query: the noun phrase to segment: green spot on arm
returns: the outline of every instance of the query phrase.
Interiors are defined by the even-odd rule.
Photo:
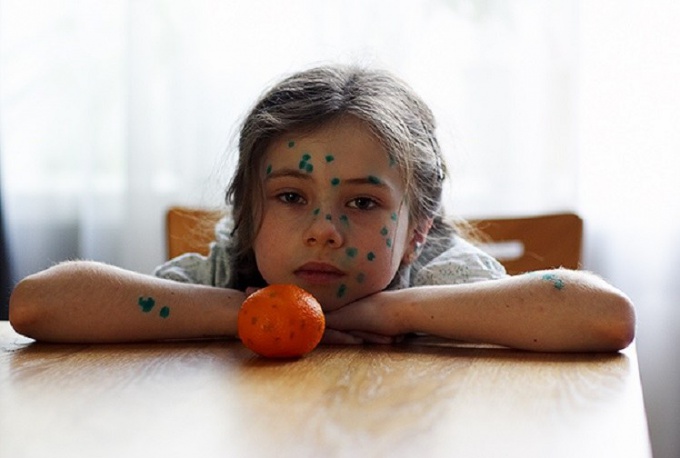
[[[148,313],[154,308],[155,304],[155,300],[151,297],[139,297],[138,301],[138,305],[140,306],[142,312],[144,313]]]
[[[168,318],[170,314],[170,310],[169,307],[165,306],[161,308],[159,314],[161,318]]]

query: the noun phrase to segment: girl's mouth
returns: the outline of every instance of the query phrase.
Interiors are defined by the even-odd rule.
[[[346,273],[330,264],[319,262],[308,262],[294,271],[294,275],[304,281],[311,284],[326,284],[333,283],[347,275]]]

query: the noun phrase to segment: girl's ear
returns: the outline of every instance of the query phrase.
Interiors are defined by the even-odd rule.
[[[433,223],[433,218],[429,218],[422,221],[413,228],[411,238],[403,256],[402,263],[406,265],[413,263],[418,257],[426,240]]]

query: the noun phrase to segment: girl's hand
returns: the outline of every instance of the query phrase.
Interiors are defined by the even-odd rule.
[[[324,342],[331,343],[361,343],[366,342],[370,343],[389,344],[394,343],[405,331],[401,322],[401,315],[395,300],[398,292],[379,292],[351,303],[339,309],[326,314],[326,333],[324,337]]]

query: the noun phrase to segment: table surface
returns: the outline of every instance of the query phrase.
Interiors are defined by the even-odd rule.
[[[281,361],[260,358],[236,341],[221,340],[110,345],[61,345],[36,343],[15,333],[7,322],[0,322],[0,457],[125,457],[328,456],[591,457],[651,457],[635,346],[617,354],[548,354],[440,342],[421,338],[394,346],[322,346],[301,359]]]

